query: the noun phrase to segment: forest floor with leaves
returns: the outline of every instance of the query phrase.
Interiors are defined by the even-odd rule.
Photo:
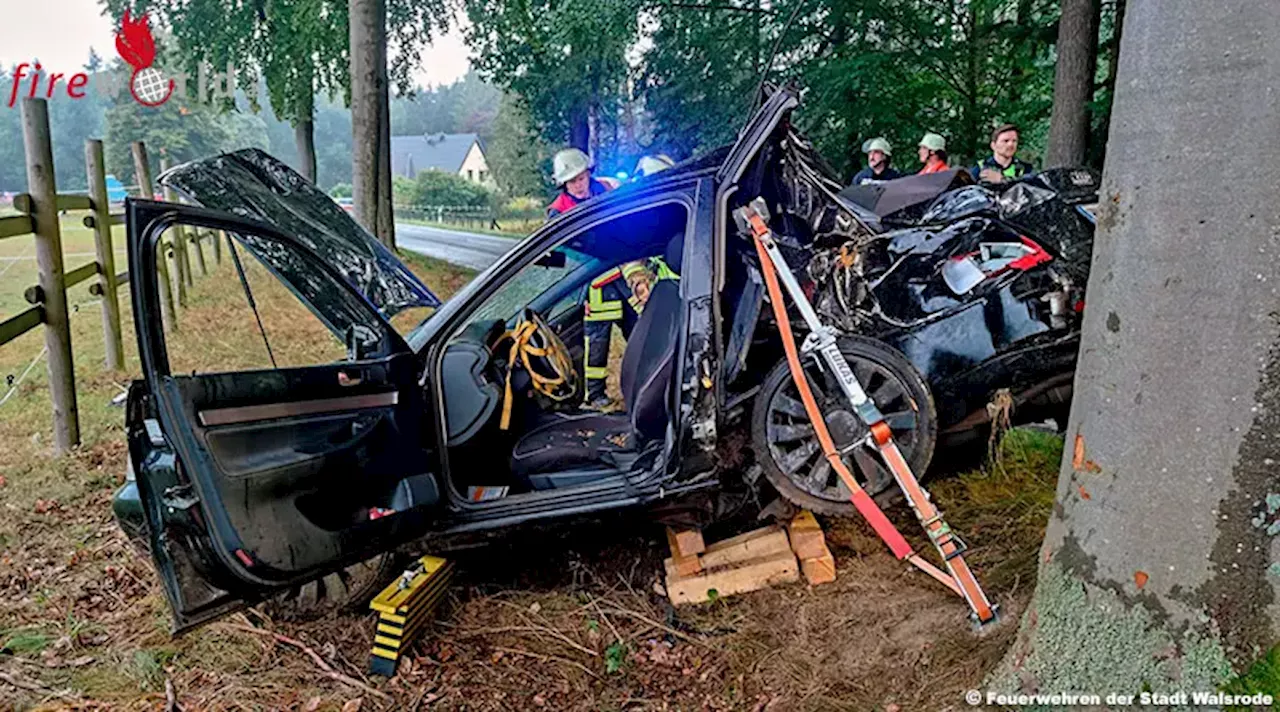
[[[100,319],[89,306],[72,317],[84,445],[70,457],[51,458],[49,406],[42,364],[0,409],[0,676],[0,709],[371,710],[916,710],[963,709],[963,691],[979,686],[1010,643],[1035,581],[1037,552],[1052,502],[1062,442],[1053,435],[1018,430],[1005,437],[998,462],[930,484],[934,497],[973,548],[970,558],[1006,620],[985,635],[972,632],[963,603],[927,577],[904,568],[858,520],[824,520],[839,572],[836,582],[816,587],[794,584],[674,610],[655,591],[666,550],[663,531],[634,513],[520,536],[456,556],[459,572],[438,621],[410,648],[393,679],[366,674],[375,618],[368,612],[346,612],[311,621],[288,621],[262,605],[176,638],[170,635],[170,613],[151,564],[130,545],[113,521],[109,502],[125,471],[123,411],[108,404],[139,368],[130,324],[126,330],[127,372],[103,371]],[[182,321],[214,330],[224,317],[226,294],[201,289],[198,279]],[[462,285],[468,273],[413,257],[411,266],[444,296]],[[39,348],[39,335],[28,335],[0,350],[0,374],[19,373]],[[708,530],[709,541],[758,524],[750,519]],[[901,505],[891,513],[905,532],[918,531]]]

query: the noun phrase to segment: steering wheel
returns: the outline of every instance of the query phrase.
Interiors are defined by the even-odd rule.
[[[510,419],[511,377],[517,365],[522,366],[529,375],[535,391],[556,402],[566,401],[576,393],[577,377],[568,349],[558,335],[536,312],[526,309],[513,330],[504,335],[503,340],[510,339],[511,344],[509,356],[502,429],[506,429]]]

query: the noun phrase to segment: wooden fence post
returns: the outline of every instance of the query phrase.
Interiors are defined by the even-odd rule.
[[[178,332],[178,325],[164,241],[162,236],[157,251],[156,267],[159,277],[162,317],[166,331]],[[138,141],[132,144],[135,171],[141,197],[154,200],[154,194],[146,148],[144,142]],[[130,280],[140,278],[136,275],[130,275]]]
[[[43,296],[45,344],[47,351],[49,380],[53,406],[55,447],[59,455],[80,444],[78,416],[73,363],[55,178],[47,104],[45,99],[24,98],[21,109],[29,194],[31,198],[39,281]]]
[[[213,245],[215,265],[220,265],[222,260],[222,241],[223,231],[215,231],[211,233],[211,240]]]
[[[201,276],[207,276],[208,272],[207,265],[203,251],[202,243],[207,231],[202,231],[196,228],[192,233],[191,241],[194,246],[197,258],[197,263],[201,271]]]
[[[173,248],[177,279],[178,304],[183,307],[187,307],[187,287],[191,285],[191,268],[187,252],[185,228],[175,224],[172,229],[171,243]],[[166,186],[163,190],[163,199],[168,202],[178,202],[175,192]],[[160,165],[162,173],[169,169],[169,160],[162,154]]]
[[[99,284],[102,291],[102,311],[106,361],[106,367],[111,370],[122,370],[124,358],[111,227],[108,206],[108,195],[105,180],[105,169],[103,145],[102,140],[88,139],[85,143],[86,169],[90,197],[93,203],[95,246],[99,272]]]

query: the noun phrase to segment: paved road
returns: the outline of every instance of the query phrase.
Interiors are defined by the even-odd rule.
[[[396,223],[396,240],[399,248],[473,269],[480,270],[486,268],[518,243],[516,239],[451,230],[415,224]]]

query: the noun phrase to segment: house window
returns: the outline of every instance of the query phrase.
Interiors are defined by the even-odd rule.
[[[487,172],[483,170],[479,170],[479,181],[482,183],[486,181],[487,176]]]
[[[467,172],[467,177],[468,181],[474,182],[474,172],[472,169],[468,169]]]

